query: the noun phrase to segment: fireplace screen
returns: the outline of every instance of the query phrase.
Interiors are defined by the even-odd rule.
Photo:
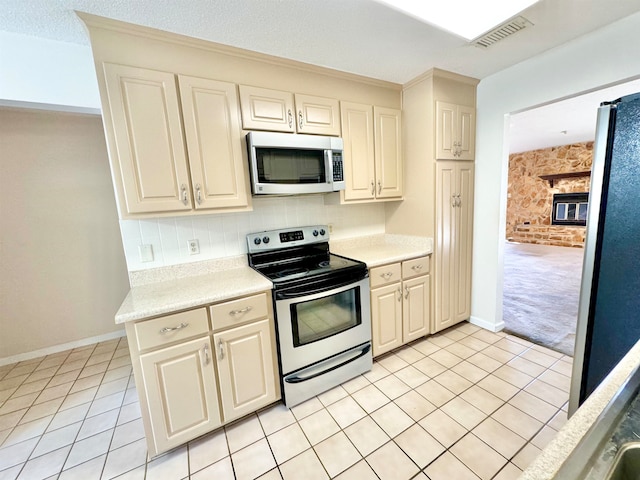
[[[588,205],[588,192],[582,192],[578,193],[572,193],[554,194],[553,198],[552,225],[566,225],[585,226],[586,224]]]

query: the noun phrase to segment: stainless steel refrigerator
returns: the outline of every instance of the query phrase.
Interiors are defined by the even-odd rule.
[[[598,112],[591,178],[583,272],[580,295],[569,409],[570,415],[581,405],[629,350],[640,338],[640,92],[611,102],[603,103]]]

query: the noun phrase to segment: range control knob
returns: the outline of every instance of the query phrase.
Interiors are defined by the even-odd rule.
[[[320,230],[320,235],[323,236],[325,235],[326,231],[323,229]]]
[[[257,238],[254,238],[254,243],[255,245],[259,245],[261,243],[261,239],[259,237],[255,237]]]
[[[312,230],[314,231],[312,233],[314,237],[317,237],[319,233],[317,230]]]
[[[263,237],[262,241],[266,244],[268,244],[270,242],[270,238],[268,236],[264,236],[266,237]]]

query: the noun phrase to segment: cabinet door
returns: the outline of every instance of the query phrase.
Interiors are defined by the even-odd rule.
[[[456,189],[459,196],[455,210],[455,238],[453,243],[455,247],[454,270],[453,276],[454,286],[454,309],[453,313],[455,323],[469,319],[470,315],[471,289],[471,274],[473,223],[474,167],[473,162],[459,162],[456,166]]]
[[[456,252],[456,208],[456,162],[437,162],[436,167],[436,225],[435,288],[435,306],[434,333],[455,324],[455,315],[453,311],[454,279],[454,263]]]
[[[140,357],[140,361],[156,450],[159,453],[184,443],[218,427],[221,423],[215,376],[211,348],[210,337],[206,336],[201,338],[146,354]]]
[[[472,107],[458,106],[458,112],[457,119],[459,140],[459,153],[457,157],[458,160],[474,160],[475,156],[475,109]]]
[[[120,210],[125,213],[143,213],[191,210],[191,196],[189,190],[189,179],[176,84],[174,75],[170,73],[114,64],[104,63],[104,70],[115,149],[110,152],[114,177],[119,194]]]
[[[388,198],[401,197],[403,193],[403,178],[401,136],[401,114],[400,110],[378,107],[374,107],[375,137],[375,161],[376,183],[376,198]]]
[[[438,162],[436,167],[437,171],[436,200],[436,259],[434,332],[447,328],[470,317],[472,235],[474,166],[472,162],[457,162]]]
[[[436,103],[436,159],[452,160],[456,159],[454,142],[457,142],[457,105],[438,101]]]
[[[341,131],[340,124],[339,101],[334,99],[299,94],[295,94],[297,130],[298,133],[327,135],[332,136],[340,136]]]
[[[373,346],[373,355],[377,356],[402,345],[402,292],[400,283],[396,283],[388,286],[378,288],[371,291],[372,340]]]
[[[236,88],[235,84],[194,77],[178,76],[179,82],[185,132],[189,156],[189,162],[196,209],[225,208],[244,207],[248,205],[247,188],[242,150],[242,139],[240,126]]]
[[[293,94],[289,92],[239,85],[243,128],[249,130],[266,130],[270,131],[295,132],[296,127]]]
[[[424,275],[403,282],[403,342],[407,343],[421,337],[425,336],[429,333],[430,289],[430,279],[429,275]]]
[[[375,173],[373,111],[372,106],[361,104],[345,102],[341,102],[342,132],[344,145],[343,156],[346,187],[343,193],[344,201],[375,199]]]
[[[276,381],[273,358],[274,350],[269,319],[260,321],[214,334],[214,344],[216,348],[221,399],[224,421],[228,422],[260,408],[277,400]]]

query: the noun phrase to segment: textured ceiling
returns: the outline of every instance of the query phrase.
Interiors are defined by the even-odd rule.
[[[261,52],[402,84],[434,66],[478,78],[482,78],[548,49],[640,10],[640,0],[543,0],[523,12],[524,16],[534,23],[534,27],[525,30],[485,50],[468,44],[461,38],[420,22],[372,0],[40,0],[0,0],[0,30],[88,45],[86,33],[72,10],[77,10]]]

